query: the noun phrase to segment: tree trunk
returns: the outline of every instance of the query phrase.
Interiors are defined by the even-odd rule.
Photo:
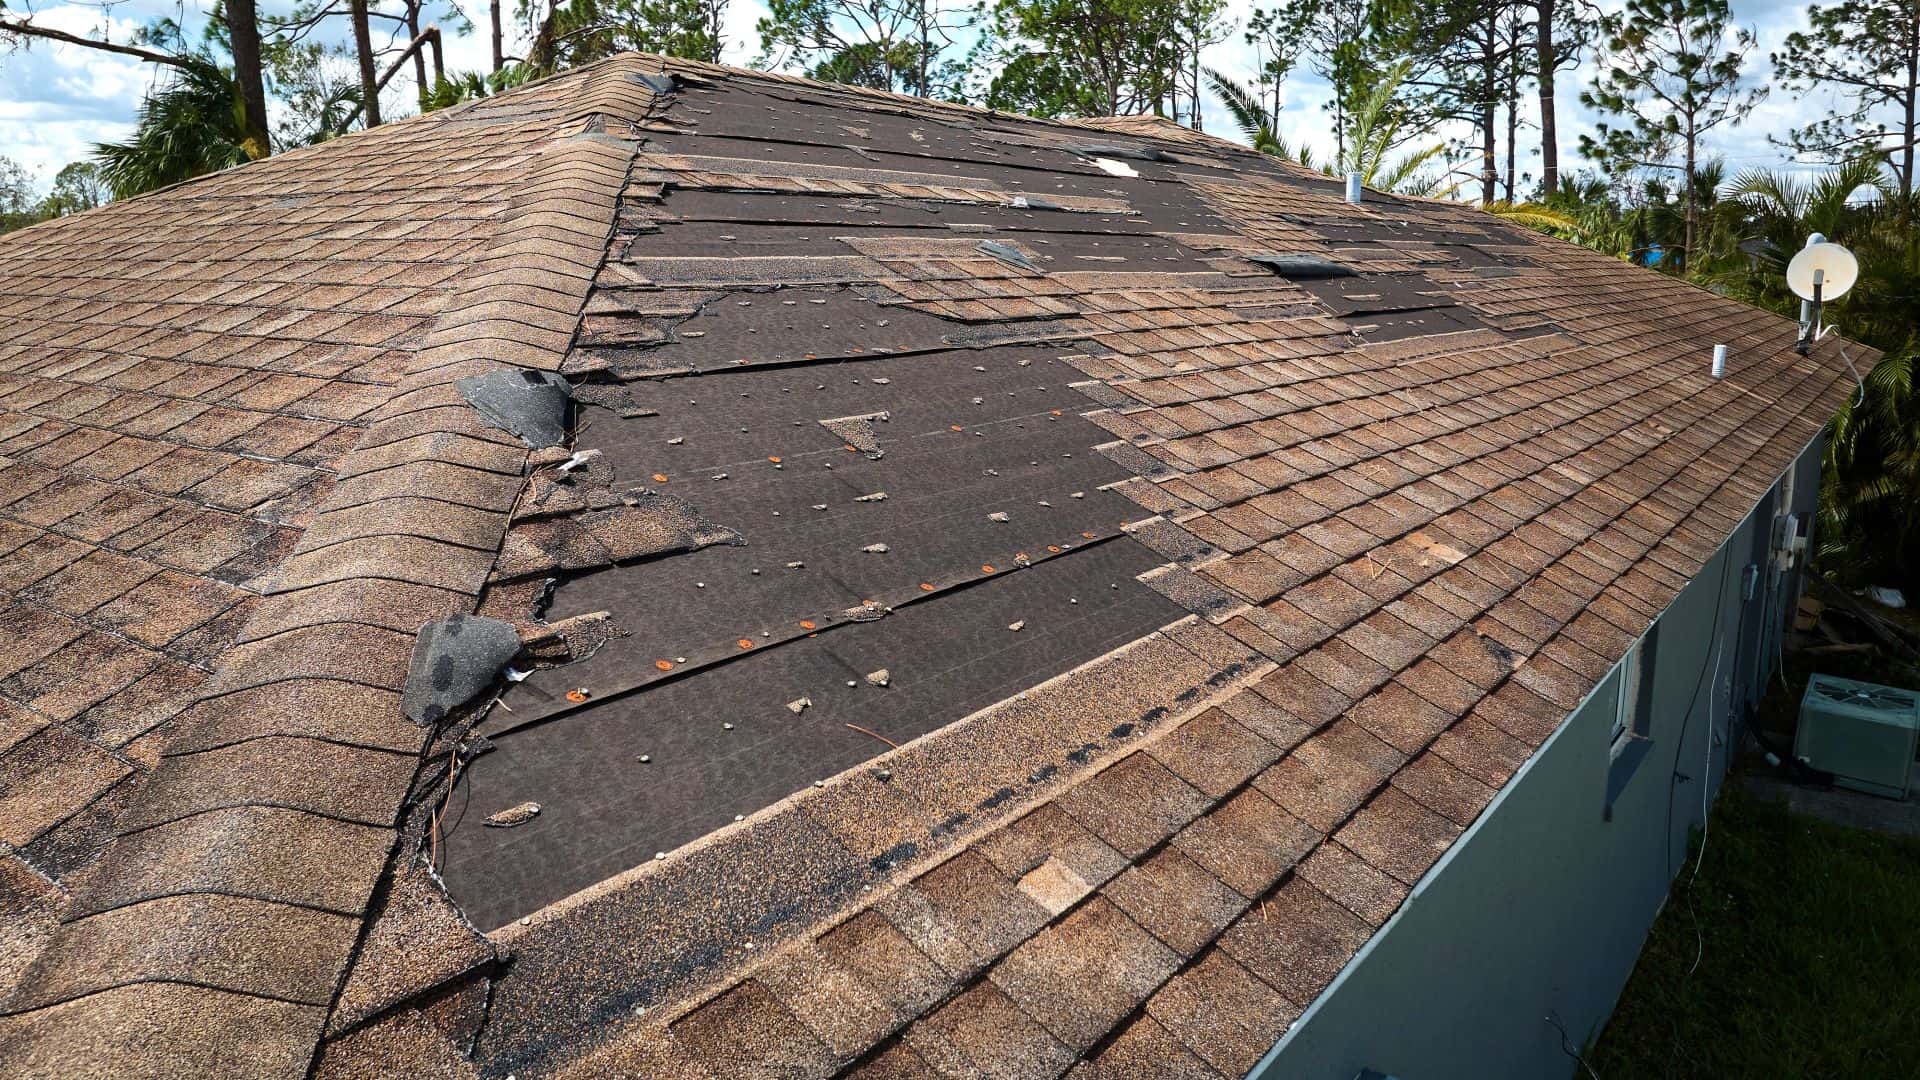
[[[1482,205],[1492,204],[1496,199],[1497,169],[1496,146],[1496,114],[1498,98],[1498,41],[1497,12],[1489,12],[1482,40],[1482,85],[1477,108],[1476,124],[1481,130],[1481,171]]]
[[[378,126],[381,122],[378,97],[380,89],[377,85],[368,19],[367,0],[350,0],[350,14],[355,41],[363,99],[362,111],[367,129]]]
[[[426,111],[431,85],[428,81],[426,59],[422,51],[416,50],[413,55],[413,64],[416,80],[417,98],[421,113]],[[406,0],[405,17],[410,39],[417,39],[420,34],[420,13],[422,0]]]
[[[1337,81],[1333,85],[1335,106],[1336,138],[1336,149],[1335,166],[1337,172],[1349,171],[1345,151],[1346,127],[1344,87]]]
[[[916,69],[917,86],[913,92],[922,98],[931,97],[929,82],[929,60],[931,29],[926,0],[918,0],[915,10],[919,36],[919,45]]]
[[[1558,186],[1557,128],[1555,104],[1555,72],[1556,60],[1553,27],[1556,0],[1537,0],[1536,39],[1536,75],[1539,98],[1543,183],[1548,194],[1552,194]]]
[[[1914,25],[1908,28],[1907,64],[1902,139],[1904,146],[1900,176],[1903,223],[1911,210],[1911,199],[1914,189],[1914,179],[1916,128],[1916,97],[1920,97],[1920,5],[1916,6]]]
[[[1695,173],[1697,138],[1693,117],[1689,115],[1686,120],[1685,133],[1684,227],[1681,267],[1683,272],[1690,273],[1693,266],[1693,254],[1695,242],[1697,213],[1697,195],[1695,187]]]
[[[1510,86],[1510,92],[1506,103],[1507,107],[1505,179],[1506,199],[1511,203],[1520,202],[1516,190],[1516,152],[1518,119],[1517,114],[1518,83],[1516,79]]]
[[[490,0],[492,72],[500,72],[504,67],[501,0]]]
[[[1203,122],[1201,112],[1201,75],[1199,31],[1200,27],[1197,19],[1194,26],[1193,52],[1191,59],[1191,80],[1192,104],[1191,126],[1192,130],[1203,131]]]
[[[257,159],[269,156],[271,149],[260,54],[261,47],[255,0],[227,0],[225,10],[233,62],[234,81],[241,101],[244,126],[244,146],[250,158]]]

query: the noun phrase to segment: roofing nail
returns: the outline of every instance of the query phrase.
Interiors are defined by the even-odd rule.
[[[734,729],[734,724],[729,722],[727,723],[723,723],[723,730],[730,731]]]
[[[876,543],[863,547],[861,550],[866,553],[879,554],[887,553],[890,549],[888,545],[884,543]]]
[[[651,764],[651,755],[643,754],[638,756],[638,761],[643,764]]]
[[[656,852],[654,855],[654,860],[659,861],[666,859],[666,852]]]
[[[673,446],[682,445],[685,441],[684,437],[674,437],[667,440],[667,444]]]

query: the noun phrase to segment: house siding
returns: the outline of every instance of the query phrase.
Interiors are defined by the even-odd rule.
[[[1576,1050],[1593,1041],[1610,1015],[1675,875],[1686,869],[1689,831],[1702,823],[1702,778],[1712,799],[1724,778],[1728,753],[1744,735],[1744,706],[1762,694],[1777,660],[1777,632],[1797,603],[1799,572],[1775,573],[1768,564],[1776,513],[1810,513],[1816,500],[1822,444],[1816,441],[1659,619],[1649,750],[1620,790],[1607,820],[1609,738],[1623,680],[1617,666],[1511,781],[1488,810],[1417,886],[1405,904],[1249,1075],[1266,1078],[1353,1078],[1366,1068],[1399,1078],[1565,1077],[1577,1069],[1548,1015],[1558,1020]],[[1747,566],[1761,568],[1752,599],[1745,598]],[[1725,640],[1718,679],[1714,681],[1715,642]],[[1709,714],[1716,716],[1711,749],[1705,736]]]

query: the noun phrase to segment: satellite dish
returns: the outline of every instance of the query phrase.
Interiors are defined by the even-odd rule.
[[[1818,299],[1822,301],[1834,300],[1847,292],[1857,282],[1858,264],[1852,253],[1837,243],[1821,242],[1808,245],[1794,256],[1787,267],[1786,278],[1788,286],[1798,296],[1811,302],[1816,299],[1815,285],[1816,271],[1820,276]]]

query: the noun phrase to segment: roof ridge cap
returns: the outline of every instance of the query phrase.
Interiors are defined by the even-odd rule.
[[[608,115],[633,126],[653,105],[653,93],[637,83],[605,78],[634,62],[626,56],[563,75],[580,77],[581,88],[555,103],[551,129],[530,148],[534,161],[504,193],[495,234],[454,279],[457,300],[437,315],[424,342],[337,471],[351,477],[353,456],[399,441],[387,438],[398,425],[424,426],[426,431],[462,435],[499,447],[500,487],[524,485],[528,449],[487,425],[452,387],[454,380],[480,369],[558,370],[575,332],[498,318],[500,304],[521,304],[550,323],[568,317],[576,326],[605,247],[634,150],[580,137]],[[116,948],[96,919],[63,924],[0,1006],[0,1016],[23,1018],[10,1026],[7,1053],[27,1060],[79,1023],[101,1034],[92,1043],[101,1069],[145,1072],[141,1055],[169,1052],[159,1042],[132,1037],[128,1029],[153,1022],[127,1009],[127,986],[165,987],[184,995],[236,995],[277,1003],[274,1024],[248,1028],[245,1040],[266,1045],[273,1060],[311,1062],[354,962],[375,894],[400,846],[397,815],[432,734],[407,722],[395,704],[387,716],[370,716],[367,749],[407,747],[384,790],[394,798],[395,825],[384,827],[333,821],[323,826],[359,838],[329,871],[337,886],[358,899],[359,916],[330,914],[324,933],[317,931],[297,986],[282,980],[269,992],[249,979],[278,968],[283,936],[231,924],[220,904],[198,905],[195,917],[150,928],[149,948],[91,993],[63,1002],[56,1020],[35,1003],[45,990],[86,967],[97,950]],[[357,577],[358,560],[337,561],[333,577],[300,558],[310,550],[303,539],[280,564],[250,622],[316,630],[321,638],[295,657],[239,647],[223,657],[209,686],[231,687],[256,665],[274,696],[295,696],[356,655],[357,626],[312,593],[312,586]],[[260,851],[293,855],[294,846],[220,833],[211,846],[244,845],[249,858],[200,860],[193,867],[157,864],[154,890],[175,897],[219,896],[225,875],[264,872]],[[418,545],[446,547],[454,575],[434,566],[435,579],[408,617],[430,622],[450,605],[471,612],[498,553],[458,549],[422,536]],[[218,985],[194,986],[166,979],[165,959],[214,938],[241,955]],[[541,308],[509,295],[528,252],[541,252],[580,269],[569,274],[545,265],[530,273],[546,291],[572,295],[572,311]],[[295,903],[302,867],[292,860],[278,867],[283,888],[249,890],[261,903],[314,917],[312,908]],[[203,693],[182,716],[183,731],[219,725],[226,713]],[[223,1008],[204,1037],[223,1044],[241,1036],[217,1025],[249,1023]],[[431,439],[409,448],[428,469],[461,469],[436,457]],[[143,783],[134,796],[135,805],[194,785]],[[310,768],[297,738],[286,743],[284,772]],[[128,859],[163,860],[131,840],[115,837],[100,858],[129,843]],[[389,670],[367,674],[366,682],[397,692],[406,675]],[[201,767],[198,755],[164,757],[159,767],[172,773]],[[341,485],[315,509],[315,521],[345,507]],[[183,995],[170,1010],[183,1017],[208,1011]],[[329,550],[381,544],[373,538],[326,542]],[[98,879],[80,885],[74,899],[109,885]],[[305,707],[292,700],[281,721],[295,721]],[[459,291],[457,282],[496,278],[478,289]],[[550,190],[561,173],[569,182],[563,194]],[[360,699],[358,711],[388,712]],[[497,511],[502,536],[510,510]],[[388,498],[410,497],[411,487]]]

